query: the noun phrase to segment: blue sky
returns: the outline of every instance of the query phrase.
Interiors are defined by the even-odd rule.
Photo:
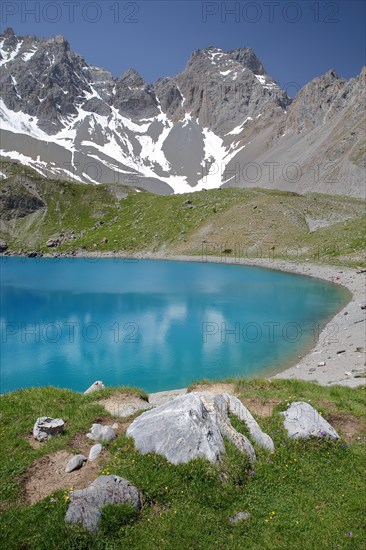
[[[3,0],[1,8],[1,29],[11,26],[17,34],[33,34],[44,37],[62,33],[71,44],[72,49],[84,56],[89,63],[106,68],[117,77],[130,67],[135,68],[147,82],[153,82],[162,76],[171,76],[183,69],[193,50],[213,45],[227,50],[245,46],[252,47],[264,65],[268,73],[293,95],[296,88],[332,68],[341,76],[348,78],[358,75],[365,62],[365,2],[356,0],[335,1],[319,0],[307,0],[287,1],[279,0],[208,2],[193,0],[188,1],[70,0],[11,0]]]

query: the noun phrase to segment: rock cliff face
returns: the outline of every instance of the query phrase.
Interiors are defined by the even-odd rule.
[[[339,78],[333,70],[307,84],[292,102],[267,72],[251,48],[240,48],[227,52],[213,46],[194,52],[182,72],[171,78],[162,78],[150,85],[132,68],[116,79],[106,70],[89,65],[85,59],[71,50],[67,41],[61,35],[45,40],[32,36],[16,36],[10,28],[0,36],[0,119],[3,156],[19,160],[47,176],[68,178],[85,183],[108,183],[119,182],[148,189],[158,193],[183,192],[226,185],[275,187],[303,191],[313,190],[361,196],[364,192],[365,160],[364,126],[365,72],[350,81]],[[285,168],[288,163],[297,164],[301,173],[298,178],[289,178]],[[335,162],[338,179],[329,186],[328,162]],[[266,169],[274,160],[279,164],[277,173],[271,173]],[[257,164],[255,178],[246,169],[252,163]]]

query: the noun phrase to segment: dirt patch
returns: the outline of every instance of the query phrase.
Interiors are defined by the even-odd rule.
[[[191,392],[209,392],[216,395],[223,393],[228,393],[232,395],[236,395],[234,388],[234,384],[230,383],[214,383],[212,384],[198,384],[195,386],[191,386],[190,389]]]
[[[247,399],[243,399],[242,401],[252,414],[261,417],[268,417],[272,416],[273,410],[281,401],[280,400],[270,399],[267,400],[259,398],[249,398]]]
[[[338,433],[345,438],[352,440],[358,437],[366,436],[366,422],[365,422],[350,414],[343,414],[345,415],[334,413],[336,414],[331,414],[327,417],[327,421],[331,424]]]
[[[325,400],[318,400],[320,401],[315,401],[314,406],[316,407],[323,408],[330,412],[330,411],[334,410],[335,406],[335,404],[333,401]]]
[[[120,393],[116,393],[106,399],[98,401],[112,416],[120,418],[126,418],[134,414],[139,411],[144,410],[151,408],[148,402],[142,399],[141,397],[128,394]]]
[[[73,454],[67,451],[58,451],[45,456],[37,460],[29,467],[24,484],[24,497],[27,503],[32,504],[46,497],[57,490],[69,490],[71,487],[76,488],[83,488],[100,475],[100,458],[105,458],[106,451],[104,449],[99,458],[94,461],[89,461],[79,470],[69,473],[65,473],[65,468],[68,461],[72,458]]]
[[[42,443],[38,441],[34,438],[33,434],[32,434],[28,436],[27,440],[30,446],[34,449],[38,449],[41,447]]]

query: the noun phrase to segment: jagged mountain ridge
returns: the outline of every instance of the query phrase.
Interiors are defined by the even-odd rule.
[[[10,28],[0,36],[1,133],[2,138],[1,154],[28,164],[44,175],[68,178],[87,183],[121,182],[161,193],[181,192],[229,185],[258,186],[311,190],[311,185],[306,180],[310,173],[308,149],[302,141],[316,131],[322,134],[313,138],[330,144],[325,132],[334,135],[334,122],[343,130],[346,126],[341,118],[350,106],[362,105],[364,75],[346,82],[331,71],[303,88],[293,102],[266,72],[262,64],[250,48],[240,48],[227,53],[213,46],[194,52],[182,72],[173,77],[159,79],[155,84],[147,84],[135,70],[131,69],[115,79],[108,71],[89,65],[83,57],[73,52],[62,35],[45,40],[32,36],[17,37]],[[345,156],[347,175],[347,194],[359,196],[363,167],[364,150],[361,154],[359,130],[340,152],[333,148],[333,157]],[[292,159],[300,147],[301,152],[298,156],[305,171],[297,182],[294,177],[265,173],[265,168],[275,161],[282,168],[286,163],[298,161]],[[349,135],[362,118],[348,114]],[[260,173],[253,177],[249,170],[253,162],[258,163]],[[349,161],[351,154],[357,157],[357,163]],[[324,181],[321,190],[331,192]],[[322,148],[315,147],[316,156]],[[318,192],[320,181],[315,182]]]

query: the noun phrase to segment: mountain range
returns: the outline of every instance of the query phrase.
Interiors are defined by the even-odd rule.
[[[226,52],[213,46],[193,52],[185,68],[175,76],[162,78],[152,84],[147,84],[133,68],[116,78],[106,70],[92,66],[81,56],[71,50],[68,42],[60,35],[45,40],[32,36],[17,36],[11,28],[0,35],[0,102],[1,156],[18,161],[33,168],[43,176],[71,180],[82,183],[119,183],[161,194],[180,193],[227,186],[275,188],[303,193],[313,192],[365,197],[366,142],[365,91],[366,67],[359,76],[346,81],[331,70],[302,87],[293,100],[268,74],[253,50],[246,47]]]

